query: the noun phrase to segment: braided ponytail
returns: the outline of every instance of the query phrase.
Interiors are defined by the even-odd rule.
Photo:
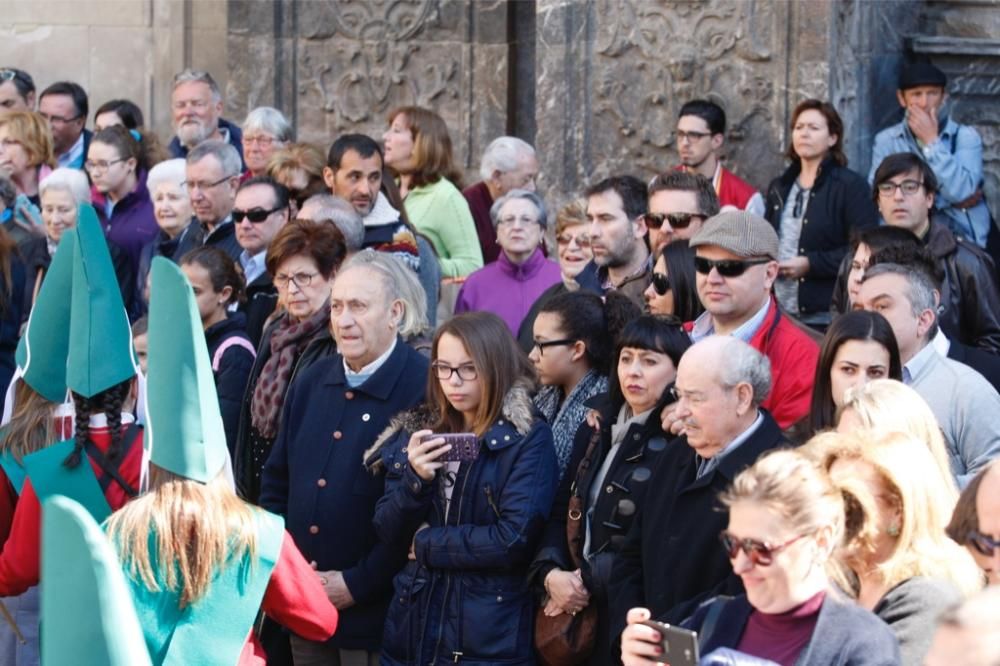
[[[75,408],[75,418],[74,449],[62,463],[71,470],[80,464],[86,444],[90,437],[89,423],[91,415],[102,413],[106,416],[110,437],[110,445],[106,455],[109,462],[116,462],[121,450],[121,425],[122,407],[131,387],[132,377],[89,398],[72,392]]]
[[[121,427],[122,405],[129,389],[131,379],[107,390],[102,396],[102,408],[107,420],[110,437],[110,444],[106,456],[109,462],[116,463],[121,451],[122,436]]]
[[[92,399],[82,396],[73,391],[72,395],[75,408],[75,418],[74,449],[62,464],[69,469],[75,469],[81,462],[84,448],[89,438],[89,422],[93,407]]]

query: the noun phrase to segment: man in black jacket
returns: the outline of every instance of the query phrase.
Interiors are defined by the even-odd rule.
[[[755,462],[762,453],[787,443],[774,419],[759,406],[771,388],[770,365],[765,356],[733,336],[712,336],[692,346],[680,360],[675,387],[677,399],[675,415],[683,424],[682,438],[673,441],[654,467],[646,500],[634,521],[618,558],[613,565],[609,597],[610,601],[612,642],[618,640],[628,609],[639,606],[649,608],[654,619],[676,624],[690,615],[701,601],[718,594],[738,594],[743,587],[717,537],[727,524],[727,514],[718,500],[719,493],[728,487],[739,472]]]
[[[912,153],[896,153],[885,158],[874,174],[874,196],[883,218],[888,225],[904,228],[914,233],[931,253],[943,272],[940,292],[941,311],[938,324],[947,336],[962,343],[994,353],[1000,353],[1000,290],[997,285],[995,268],[989,256],[975,244],[955,235],[943,222],[932,220],[930,214],[939,183],[930,167],[918,156]]]

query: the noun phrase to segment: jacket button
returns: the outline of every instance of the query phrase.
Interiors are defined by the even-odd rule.
[[[369,421],[371,417],[370,414],[366,413],[362,415],[362,421],[367,422]]]
[[[317,484],[321,488],[326,486],[327,484],[326,480],[322,478],[318,479]]]
[[[807,219],[803,219],[803,220],[802,224],[804,225],[808,223],[808,220]]]
[[[639,433],[635,433],[634,432],[633,437],[634,440],[638,440],[640,436]]]
[[[399,469],[401,466],[402,465],[398,462],[397,461],[394,465],[395,470],[396,469]]]
[[[317,534],[319,531],[319,527],[315,525],[313,525],[309,527],[309,532],[312,534]]]
[[[347,391],[345,394],[345,398],[348,400],[352,400],[354,397],[354,393],[351,391]]]
[[[610,494],[611,493],[612,493],[614,489],[612,485],[608,485],[606,488],[606,493]]]
[[[333,433],[333,438],[338,440],[342,438],[343,436],[342,432],[338,430]]]

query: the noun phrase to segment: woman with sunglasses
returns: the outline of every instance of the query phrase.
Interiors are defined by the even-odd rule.
[[[870,433],[851,436],[833,434],[814,439],[805,449],[836,484],[856,498],[851,513],[852,533],[834,555],[842,570],[837,582],[859,605],[880,617],[896,633],[904,666],[920,666],[929,648],[937,618],[945,609],[982,588],[982,574],[967,551],[947,537],[945,528],[958,495],[950,477],[944,477],[929,450],[919,441],[899,433],[880,435]]]
[[[825,666],[836,664],[855,666],[899,666],[899,652],[893,632],[868,611],[849,601],[834,589],[825,569],[845,530],[845,499],[840,488],[803,453],[793,450],[780,450],[766,454],[752,466],[739,474],[721,500],[729,512],[728,527],[719,537],[736,573],[742,580],[746,593],[733,598],[719,597],[702,605],[682,626],[697,632],[700,651],[704,656],[720,648],[782,665]],[[622,635],[622,660],[625,666],[662,663],[661,632],[643,623],[651,618],[648,609],[634,608],[628,612],[628,625]],[[739,655],[724,663],[741,663]]]
[[[902,371],[896,339],[889,323],[878,312],[854,311],[837,317],[826,332],[822,344],[814,381],[811,406],[807,426],[803,421],[801,429],[807,434],[798,439],[804,440],[824,430],[835,428],[837,424],[837,414],[844,405],[846,390],[879,379],[902,380]]]
[[[853,230],[876,226],[879,216],[870,196],[870,188],[863,177],[847,168],[847,159],[843,151],[844,125],[832,104],[815,99],[808,99],[798,104],[792,115],[791,130],[792,141],[786,153],[792,165],[768,186],[766,200],[766,217],[779,233],[779,275],[774,287],[776,297],[785,311],[821,330],[831,321],[830,306],[835,281]]]
[[[518,343],[526,353],[530,353],[534,343],[533,332],[533,324],[542,306],[557,295],[580,289],[574,279],[593,258],[587,229],[586,200],[579,199],[566,204],[557,212],[555,220],[555,235],[561,280],[544,291],[534,302],[522,322],[517,334]]]
[[[651,281],[643,295],[650,314],[673,316],[684,322],[693,321],[705,311],[697,293],[694,265],[695,254],[686,239],[676,241],[664,246],[658,255],[651,277]]]
[[[988,584],[993,585],[1000,583],[1000,571],[994,567],[993,560],[995,550],[1000,544],[993,541],[992,538],[979,532],[978,510],[976,505],[979,488],[989,468],[987,467],[979,472],[960,493],[950,520],[946,528],[946,535],[959,545],[965,547],[983,573]]]
[[[260,492],[261,472],[277,436],[280,415],[285,396],[294,378],[316,360],[335,353],[336,346],[329,330],[330,312],[329,297],[334,275],[347,255],[342,233],[334,224],[291,220],[281,229],[268,246],[265,263],[278,293],[278,309],[264,328],[243,398],[234,462],[237,489],[245,500],[256,503]]]
[[[674,401],[668,388],[673,384],[680,359],[691,343],[679,322],[646,314],[628,323],[616,342],[609,400],[603,401],[598,429],[582,422],[575,438],[567,473],[560,486],[539,551],[532,566],[532,580],[543,597],[543,613],[548,616],[578,613],[593,604],[597,617],[597,642],[589,664],[606,664],[612,662],[609,621],[608,592],[612,564],[637,513],[641,511],[653,467],[672,436],[662,430],[659,415],[664,406]],[[569,539],[569,531],[578,532],[582,539]]]
[[[533,599],[526,579],[527,569],[549,512],[558,480],[551,428],[535,414],[531,401],[532,369],[501,318],[489,312],[460,314],[439,327],[434,342],[425,406],[396,418],[392,429],[378,441],[368,459],[386,470],[385,493],[376,506],[374,524],[380,540],[410,554],[408,563],[396,577],[384,629],[380,662],[385,666],[452,663],[530,665],[535,663],[531,640]],[[440,435],[469,433],[472,442],[459,452]]]

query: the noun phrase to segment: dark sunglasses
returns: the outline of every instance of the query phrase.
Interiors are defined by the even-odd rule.
[[[722,277],[737,277],[741,275],[751,266],[769,263],[772,259],[766,258],[739,260],[712,260],[701,257],[695,257],[695,269],[699,274],[708,275],[714,267]]]
[[[968,533],[967,537],[968,541],[977,552],[986,557],[992,557],[996,548],[1000,547],[1000,540],[995,540],[991,537],[974,530]]]
[[[683,229],[688,227],[694,218],[704,221],[706,216],[696,213],[670,213],[666,214],[654,213],[647,213],[644,217],[648,227],[654,229],[660,229],[665,221],[674,229]]]
[[[667,275],[663,273],[653,272],[651,276],[651,283],[656,293],[661,296],[665,296],[670,289],[671,284]]]
[[[729,558],[734,561],[741,549],[755,566],[769,566],[773,561],[774,556],[806,535],[801,534],[781,544],[773,546],[759,541],[747,538],[741,539],[734,536],[727,531],[723,531],[719,536],[721,542]]]
[[[232,216],[234,223],[241,223],[245,217],[252,223],[256,224],[264,222],[270,215],[284,208],[280,206],[269,210],[258,208],[254,208],[246,211],[237,209],[232,209]]]

